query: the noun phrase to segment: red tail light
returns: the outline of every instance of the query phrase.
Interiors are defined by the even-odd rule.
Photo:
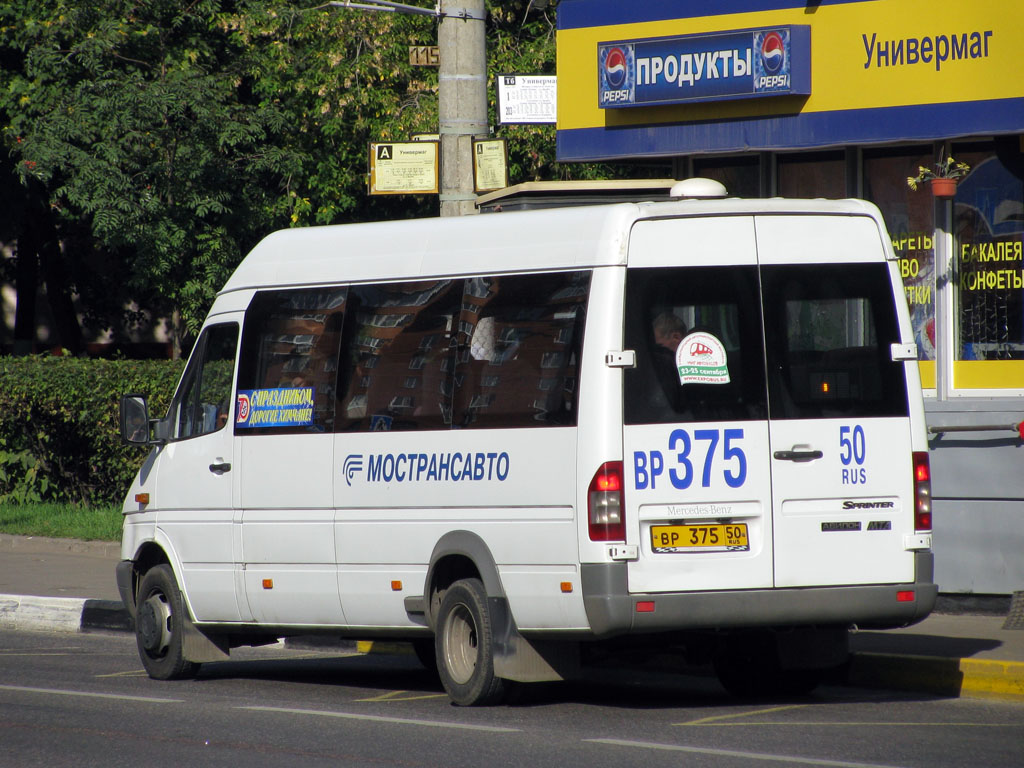
[[[595,473],[588,490],[588,518],[590,539],[594,541],[625,541],[625,530],[623,485],[623,463],[619,461],[605,462]]]
[[[915,531],[932,531],[932,517],[930,471],[930,466],[927,452],[913,452],[915,511]]]

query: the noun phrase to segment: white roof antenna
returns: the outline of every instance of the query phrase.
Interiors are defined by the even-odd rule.
[[[727,188],[718,181],[706,178],[696,177],[679,181],[673,185],[670,191],[670,198],[675,199],[687,198],[692,199],[709,199],[724,198],[728,196]]]

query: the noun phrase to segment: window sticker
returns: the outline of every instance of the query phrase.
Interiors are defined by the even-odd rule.
[[[236,428],[309,426],[313,422],[315,387],[285,387],[239,391],[237,397]]]
[[[698,331],[685,336],[676,348],[676,364],[681,385],[698,383],[703,384],[729,384],[730,380],[725,347],[717,337],[709,333]]]

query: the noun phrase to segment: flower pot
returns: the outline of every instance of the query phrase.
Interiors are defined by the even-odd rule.
[[[951,198],[955,196],[957,184],[957,180],[952,178],[935,178],[930,180],[931,190],[934,197],[941,198]]]

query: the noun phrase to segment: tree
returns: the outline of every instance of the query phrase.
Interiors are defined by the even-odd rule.
[[[438,22],[430,17],[306,7],[287,0],[102,0],[84,5],[67,0],[13,0],[0,9],[0,103],[8,165],[0,168],[0,196],[19,200],[29,214],[10,218],[0,233],[7,242],[17,239],[19,307],[39,273],[45,278],[49,302],[62,307],[61,341],[76,338],[69,294],[79,294],[90,329],[115,328],[139,318],[131,300],[156,316],[173,317],[174,338],[182,350],[198,329],[215,293],[242,257],[263,235],[279,227],[435,215],[438,201],[428,197],[371,197],[366,194],[367,143],[437,131],[437,71],[408,64],[408,45],[435,43]],[[491,72],[554,72],[554,10],[537,13],[528,0],[492,2],[487,30]],[[559,166],[554,163],[554,126],[507,126],[500,129],[510,142],[510,169],[514,180],[606,176],[614,172],[606,166]]]
[[[238,98],[244,77],[235,64],[243,58],[237,39],[220,24],[220,2],[200,0],[184,7],[172,0],[117,1],[84,6],[53,0],[8,7],[0,43],[6,51],[24,52],[21,70],[6,69],[3,110],[8,117],[4,140],[16,160],[19,180],[25,189],[41,188],[55,230],[79,248],[67,260],[81,264],[99,252],[121,276],[119,296],[134,295],[177,318],[176,339],[196,330],[213,296],[251,241],[264,212],[274,209],[278,180],[298,171],[299,165],[274,139],[288,118],[279,111]],[[69,263],[64,271],[83,280],[83,273]],[[25,231],[19,239],[19,259],[24,254]]]

